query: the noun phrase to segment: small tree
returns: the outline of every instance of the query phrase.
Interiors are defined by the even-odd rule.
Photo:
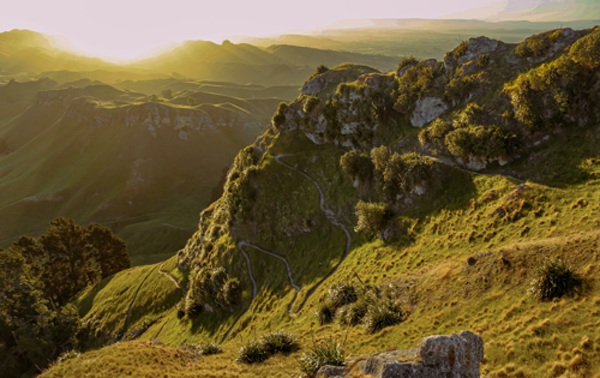
[[[372,203],[361,201],[359,201],[355,207],[358,220],[355,229],[356,232],[364,232],[371,236],[376,235],[383,240],[385,230],[391,215],[385,203]]]

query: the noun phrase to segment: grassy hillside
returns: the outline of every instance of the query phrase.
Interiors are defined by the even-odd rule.
[[[254,140],[268,122],[280,99],[245,99],[187,91],[174,92],[170,99],[155,99],[163,102],[148,102],[149,97],[139,93],[124,91],[103,84],[44,91],[40,87],[56,86],[55,82],[45,80],[29,83],[11,83],[1,88],[8,97],[26,100],[35,94],[27,89],[39,90],[28,104],[28,108],[2,125],[0,132],[3,147],[0,184],[3,194],[0,206],[0,217],[13,220],[0,230],[0,239],[5,247],[23,234],[38,234],[56,216],[68,216],[83,222],[101,222],[110,226],[127,240],[135,264],[165,258],[182,246],[195,227],[198,210],[207,205],[215,188],[238,149]]]
[[[344,344],[349,363],[360,354],[411,347],[424,336],[468,329],[481,335],[486,346],[481,372],[488,377],[600,376],[600,289],[597,277],[600,272],[600,114],[597,110],[600,29],[577,31],[564,29],[535,35],[516,45],[479,38],[466,41],[445,55],[443,62],[405,59],[394,73],[380,74],[349,65],[312,75],[297,99],[278,108],[271,127],[252,145],[239,152],[228,174],[221,198],[201,213],[198,229],[178,255],[164,263],[122,272],[83,293],[77,303],[88,328],[87,347],[127,338],[119,330],[136,330],[133,341],[87,352],[52,367],[41,376],[79,376],[84,366],[99,376],[115,374],[116,369],[139,376],[150,376],[149,367],[160,369],[167,376],[185,376],[197,368],[211,376],[289,376],[298,373],[298,358],[316,343],[331,338]],[[301,351],[250,365],[234,362],[242,346],[280,328],[292,333],[300,340]],[[545,266],[555,280],[563,261],[572,275],[572,292],[563,295],[536,296]],[[220,342],[224,353],[214,356],[191,357],[183,344]],[[339,295],[348,291],[355,293],[353,301]]]

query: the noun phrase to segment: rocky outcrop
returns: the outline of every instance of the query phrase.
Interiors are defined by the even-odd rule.
[[[421,99],[417,100],[415,107],[410,119],[412,126],[417,127],[422,127],[433,120],[441,115],[448,110],[448,106],[442,99],[435,97],[426,97]]]
[[[446,72],[452,72],[455,68],[460,66],[483,54],[488,54],[494,52],[499,47],[502,42],[482,36],[481,37],[471,38],[466,42],[458,47],[453,51],[447,54],[444,59],[444,64]]]
[[[301,89],[301,93],[305,95],[316,95],[329,89],[334,90],[337,85],[342,82],[354,81],[361,74],[377,71],[371,67],[356,65],[346,65],[334,69],[328,70],[312,77],[304,83]]]
[[[226,114],[212,115],[200,109],[194,108],[173,107],[166,104],[151,102],[140,104],[115,107],[106,107],[93,98],[87,97],[80,97],[72,100],[65,114],[65,118],[72,121],[98,127],[107,127],[115,125],[121,125],[125,127],[140,127],[145,129],[155,138],[160,129],[170,129],[176,131],[180,139],[187,140],[191,132],[203,134],[207,132],[218,132],[219,127],[232,127],[242,125],[248,127],[259,127],[258,122],[241,122],[233,112],[227,112]]]
[[[480,363],[483,357],[483,341],[481,337],[469,331],[462,331],[457,334],[429,336],[421,340],[415,348],[382,353],[365,358],[357,363],[355,369],[359,369],[361,374],[367,374],[377,378],[437,378],[441,377],[454,378],[475,378],[480,376],[479,369]],[[353,372],[339,368],[325,367],[319,370],[318,376],[331,378],[350,376]]]

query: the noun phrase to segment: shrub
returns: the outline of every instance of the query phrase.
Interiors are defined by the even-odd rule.
[[[188,350],[196,353],[196,354],[205,356],[210,355],[219,354],[223,352],[221,346],[213,342],[208,342],[201,344],[187,344],[182,348]]]
[[[360,153],[354,150],[350,150],[340,157],[340,166],[344,172],[354,180],[357,179],[360,181],[365,182],[371,179],[373,174],[373,164],[370,158],[364,153]]]
[[[299,359],[300,369],[304,377],[314,377],[319,369],[325,365],[340,366],[344,366],[345,361],[345,357],[343,345],[332,339],[329,339],[328,341],[316,344],[314,344],[309,352],[303,354]]]
[[[502,127],[493,125],[486,127],[479,125],[460,128],[452,131],[446,135],[444,143],[447,149],[452,155],[466,157],[470,155],[492,158],[498,157],[512,152],[518,144],[518,138]]]
[[[335,309],[348,304],[352,303],[356,301],[358,297],[355,289],[353,285],[346,283],[335,283],[328,291],[328,296],[329,304]]]
[[[213,342],[208,342],[198,346],[198,350],[201,355],[210,355],[219,354],[223,352],[221,346]]]
[[[402,320],[402,313],[399,305],[389,300],[381,299],[371,304],[370,304],[367,312],[363,320],[366,332],[370,334],[374,333],[386,327],[400,323]]]
[[[330,305],[328,303],[324,302],[319,305],[319,307],[315,313],[316,318],[320,325],[323,325],[328,324],[332,322],[335,314],[335,309],[332,309]]]
[[[390,213],[385,202],[376,203],[372,203],[361,201],[359,201],[356,206],[356,215],[358,219],[355,229],[356,232],[364,232],[370,235],[376,235],[382,237],[390,217]]]
[[[282,126],[286,119],[286,118],[285,114],[289,106],[285,103],[283,102],[278,105],[278,106],[277,110],[272,119],[272,123],[274,127],[278,129]]]
[[[324,65],[319,65],[317,68],[316,73],[317,75],[322,74],[330,70],[329,69],[329,68]]]
[[[273,355],[277,353],[281,353],[286,355],[296,351],[301,347],[296,337],[289,333],[282,331],[278,331],[276,332],[271,332],[261,337],[260,342],[263,346],[266,353]]]
[[[250,364],[262,362],[271,356],[264,350],[263,344],[257,341],[251,341],[240,348],[236,361],[239,362]]]
[[[238,356],[237,361],[250,364],[264,361],[268,358],[277,353],[288,354],[296,351],[301,347],[296,337],[283,331],[278,331],[269,333],[261,337],[259,341],[251,341],[240,349]]]
[[[439,143],[443,143],[445,135],[453,129],[451,125],[447,122],[437,117],[427,128],[423,128],[419,133],[419,141],[421,145],[425,145],[428,142]]]
[[[412,56],[406,56],[401,59],[399,65],[397,66],[396,73],[399,75],[402,70],[407,67],[415,65],[419,63],[419,61],[416,57]]]
[[[359,299],[358,301],[348,304],[339,309],[338,313],[339,319],[339,323],[342,325],[348,325],[352,326],[360,324],[365,316],[367,312],[368,308],[367,302],[363,299]]]
[[[547,260],[536,270],[534,279],[531,282],[529,292],[540,301],[547,301],[565,296],[571,296],[580,291],[583,285],[583,281],[574,270],[562,261],[553,260]]]

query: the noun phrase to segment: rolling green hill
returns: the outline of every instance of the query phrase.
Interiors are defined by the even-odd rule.
[[[252,141],[269,122],[271,114],[281,100],[274,98],[243,99],[201,92],[178,91],[169,99],[157,99],[153,102],[144,94],[123,90],[104,84],[73,86],[65,89],[39,90],[58,86],[55,81],[41,80],[33,82],[6,84],[0,91],[16,101],[5,112],[16,111],[15,104],[29,107],[0,126],[2,146],[0,181],[3,195],[0,205],[0,218],[13,220],[3,226],[0,235],[1,244],[6,246],[23,234],[39,234],[53,217],[70,216],[80,222],[99,222],[109,225],[127,240],[134,263],[155,261],[172,255],[190,235],[195,224],[198,210],[207,205],[218,182],[238,150]]]
[[[82,293],[76,302],[89,335],[82,349],[129,340],[82,354],[72,353],[43,373],[42,377],[76,377],[84,371],[99,376],[122,374],[145,377],[159,369],[164,376],[206,376],[285,377],[298,373],[299,356],[317,342],[332,338],[344,344],[350,367],[364,354],[413,346],[421,337],[469,329],[481,335],[486,345],[481,371],[486,377],[592,377],[600,375],[600,287],[600,157],[599,110],[600,28],[578,31],[558,29],[531,36],[517,45],[482,37],[469,39],[444,56],[444,61],[405,59],[393,73],[381,74],[362,66],[346,65],[319,72],[308,79],[298,99],[277,108],[272,125],[253,144],[240,151],[228,173],[222,196],[201,213],[197,231],[177,255],[163,262],[121,272]],[[269,332],[282,329],[299,337],[301,351],[249,365],[234,361],[243,346]],[[214,356],[190,356],[190,343],[219,342],[224,353]],[[545,278],[565,283],[563,293],[541,290]],[[569,272],[569,280],[559,274]]]

